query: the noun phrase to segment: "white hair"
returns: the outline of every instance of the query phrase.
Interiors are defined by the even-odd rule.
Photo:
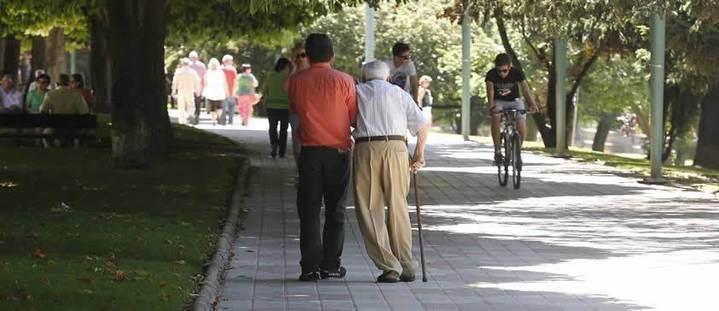
[[[190,65],[191,61],[189,58],[181,58],[180,60],[180,64],[184,66]]]
[[[365,81],[376,80],[386,80],[389,76],[390,70],[387,64],[382,61],[374,60],[363,65],[362,70],[363,76]]]
[[[212,58],[208,63],[208,69],[212,70],[216,70],[220,68],[220,64],[217,58]]]
[[[222,57],[222,62],[224,63],[228,61],[232,61],[234,59],[232,55],[227,54]]]
[[[195,51],[191,51],[188,56],[190,58],[198,58],[198,53]]]

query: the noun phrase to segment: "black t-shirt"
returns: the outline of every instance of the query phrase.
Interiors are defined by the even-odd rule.
[[[485,82],[492,82],[494,90],[494,100],[513,101],[519,97],[519,84],[526,79],[523,73],[519,70],[512,67],[509,72],[506,78],[502,79],[499,74],[496,68],[491,69],[485,76]]]

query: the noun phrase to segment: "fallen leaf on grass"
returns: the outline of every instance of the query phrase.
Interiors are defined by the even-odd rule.
[[[47,257],[46,256],[41,248],[37,247],[36,247],[33,253],[34,256],[42,259],[43,258]]]
[[[87,289],[82,289],[84,290],[78,290],[78,293],[84,295],[92,295],[95,293],[91,290]]]
[[[116,281],[118,282],[126,280],[126,274],[122,271],[118,270],[117,272],[116,270],[114,277],[114,281]]]
[[[183,260],[179,260],[174,262],[177,264],[184,265],[185,263],[185,261]]]

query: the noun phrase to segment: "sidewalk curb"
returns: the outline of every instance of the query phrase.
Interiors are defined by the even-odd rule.
[[[222,281],[232,256],[232,249],[239,226],[239,219],[242,202],[242,199],[246,191],[247,184],[249,179],[247,175],[251,164],[249,158],[241,158],[241,163],[232,197],[227,219],[223,226],[222,233],[217,242],[216,251],[206,268],[204,277],[197,297],[192,307],[192,310],[202,311],[209,310],[215,310],[222,291]]]

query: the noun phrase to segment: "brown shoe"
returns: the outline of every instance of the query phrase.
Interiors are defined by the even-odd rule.
[[[385,272],[377,278],[377,282],[380,283],[394,283],[398,282],[399,278],[399,274],[395,271],[390,270]]]
[[[400,281],[405,282],[413,282],[415,279],[415,275],[413,274],[411,275],[402,275],[399,277]]]

